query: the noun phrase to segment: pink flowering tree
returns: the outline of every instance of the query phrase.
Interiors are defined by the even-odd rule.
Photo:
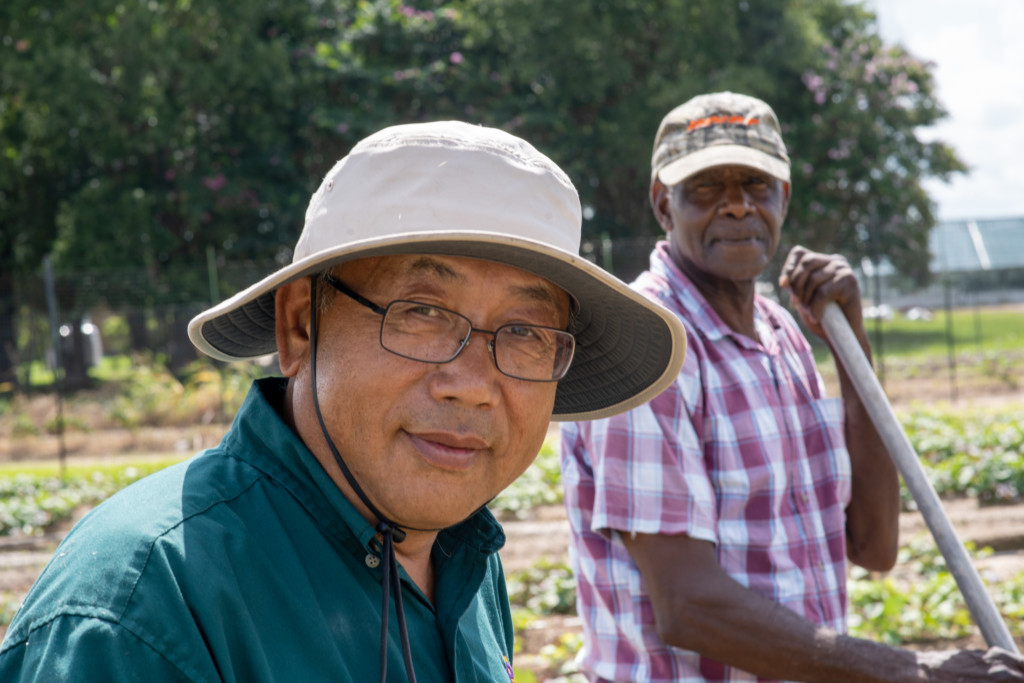
[[[915,58],[902,47],[884,44],[875,32],[872,18],[856,8],[848,8],[839,20],[822,17],[831,28],[825,41],[800,75],[801,87],[779,107],[793,161],[793,201],[785,237],[790,244],[798,240],[820,250],[842,253],[854,262],[863,257],[874,259],[884,256],[913,281],[922,282],[928,278],[928,233],[935,221],[932,202],[921,184],[928,177],[945,179],[966,169],[950,147],[942,142],[923,140],[919,129],[937,123],[946,113],[934,94],[933,65]]]
[[[663,114],[701,91],[732,90],[761,97],[772,104],[781,118],[794,163],[793,197],[785,234],[787,242],[845,254],[853,261],[875,252],[885,253],[900,270],[919,280],[927,276],[927,234],[934,221],[931,203],[920,183],[928,177],[946,178],[964,168],[951,149],[940,142],[924,142],[919,132],[945,115],[935,96],[931,64],[920,62],[900,48],[881,43],[873,15],[858,4],[835,0],[761,0],[757,2],[721,2],[717,0],[625,0],[603,3],[574,0],[470,0],[476,22],[487,31],[462,51],[477,73],[491,73],[492,89],[478,88],[476,100],[497,123],[527,137],[563,165],[571,175],[588,210],[584,236],[639,237],[661,234],[646,202],[652,139]]]

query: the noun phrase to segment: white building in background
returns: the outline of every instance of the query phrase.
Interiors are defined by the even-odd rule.
[[[932,284],[922,290],[908,291],[891,264],[883,260],[878,266],[866,260],[861,264],[862,288],[866,297],[880,310],[889,309],[906,310],[913,307],[940,308],[946,306],[947,288],[952,307],[1024,303],[1024,216],[1014,218],[963,220],[942,222],[935,226],[928,237],[931,255],[930,268],[933,278]],[[877,291],[881,279],[880,297]]]

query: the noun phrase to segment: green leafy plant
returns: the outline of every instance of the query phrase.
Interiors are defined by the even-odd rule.
[[[527,569],[510,573],[506,577],[516,637],[516,652],[521,653],[525,632],[543,623],[546,617],[575,614],[576,592],[576,583],[571,570],[567,564],[542,559]],[[554,640],[543,645],[536,657],[532,658],[531,670],[516,670],[516,680],[538,680],[534,671],[543,671],[546,675],[541,679],[550,683],[557,681],[581,681],[573,659],[582,645],[582,635],[577,632],[567,632],[558,635]]]
[[[1024,497],[1024,421],[1019,410],[1004,406],[997,409],[953,410],[917,409],[902,417],[901,421],[914,448],[925,463],[930,481],[940,496],[971,496],[986,504],[1015,501]],[[909,497],[904,491],[904,498],[909,504]]]
[[[75,474],[62,479],[54,473],[39,474],[28,472],[21,472],[9,475],[0,475],[0,536],[22,535],[27,536],[38,536],[56,524],[71,517],[76,509],[95,505],[129,484],[165,466],[169,462],[155,462],[139,467],[122,467],[114,471],[106,470]]]
[[[557,563],[542,559],[527,569],[510,573],[506,579],[510,603],[515,606],[524,608],[534,614],[543,615],[575,613],[575,596],[576,584],[571,569],[565,563]]]
[[[569,675],[578,674],[579,670],[575,663],[574,658],[582,646],[583,642],[582,633],[565,633],[558,637],[554,643],[550,643],[542,647],[540,655],[547,669],[559,673],[559,678],[547,680],[551,683],[558,681],[582,680],[584,679]]]
[[[532,508],[539,505],[560,504],[563,499],[559,458],[555,444],[548,440],[543,446],[534,463],[511,485],[490,502],[489,507],[499,518],[507,519],[511,518],[522,519],[528,516]]]
[[[935,546],[930,536],[920,535],[901,548],[898,565],[914,579],[901,581],[891,576],[875,579],[866,570],[856,567],[851,568],[849,590],[850,613],[848,621],[851,635],[892,644],[897,644],[966,637],[974,632],[975,627],[955,579],[948,571],[944,559]],[[1003,581],[989,589],[1000,612],[1019,634],[1020,617],[1024,614],[1024,573],[1008,581]],[[966,543],[973,557],[980,558],[991,555],[991,549],[976,550],[972,543]]]
[[[7,626],[13,618],[15,613],[19,607],[23,596],[21,594],[10,591],[0,591],[0,625]]]
[[[264,374],[264,369],[255,363],[238,363],[224,368],[204,359],[195,361],[180,372],[181,378],[171,373],[158,358],[144,355],[134,358],[129,368],[120,370],[120,390],[107,407],[107,414],[113,423],[121,427],[131,429],[147,426],[208,423],[234,414],[242,404],[252,380]]]
[[[16,437],[33,436],[39,435],[41,432],[40,428],[35,424],[31,417],[25,414],[17,414],[14,418],[11,428],[12,435]]]
[[[122,383],[120,392],[114,399],[108,411],[109,417],[119,426],[131,429],[143,426],[156,426],[164,423],[179,404],[184,394],[184,387],[164,366],[153,359],[142,359],[134,363],[128,379]]]
[[[91,427],[83,418],[72,415],[66,415],[59,419],[57,417],[47,421],[45,427],[47,434],[56,434],[61,426],[67,431],[72,431],[87,432],[91,431]]]

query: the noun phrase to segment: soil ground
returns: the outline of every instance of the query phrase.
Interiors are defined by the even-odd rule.
[[[980,548],[991,547],[995,554],[976,563],[986,581],[995,582],[1024,572],[1024,504],[981,508],[972,500],[945,501],[944,505],[961,540],[972,541]],[[64,444],[71,462],[150,455],[165,458],[169,453],[184,456],[217,442],[226,426],[209,424],[198,427],[135,430],[107,430],[68,434]],[[501,555],[508,572],[527,568],[544,558],[557,562],[567,562],[568,524],[562,506],[548,506],[535,509],[527,520],[505,522],[508,541]],[[25,593],[70,525],[65,525],[38,539],[0,538],[0,596],[9,595],[16,599]],[[517,666],[540,668],[539,650],[565,633],[580,632],[577,617],[554,617],[533,623],[522,640],[523,650],[517,657]],[[55,437],[0,434],[0,461],[40,462],[54,460],[58,448]],[[1024,393],[1015,386],[987,384],[961,385],[952,405],[966,407],[996,403],[1024,406]],[[912,381],[903,379],[896,388],[885,387],[894,405],[899,406],[928,397],[950,404],[949,384],[946,379]],[[918,513],[904,513],[901,518],[901,538],[908,539],[927,530]],[[979,634],[958,642],[947,641],[917,645],[919,649],[985,646]],[[31,409],[46,410],[47,397],[38,397]],[[1018,645],[1024,651],[1024,639]]]

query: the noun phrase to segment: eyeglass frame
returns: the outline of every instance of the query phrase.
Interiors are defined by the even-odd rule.
[[[468,345],[473,332],[489,336],[487,345],[496,368],[500,373],[511,378],[529,382],[557,382],[564,378],[568,372],[575,354],[575,337],[571,332],[553,327],[528,323],[513,323],[500,326],[493,331],[475,327],[469,318],[456,311],[432,304],[406,299],[395,299],[383,307],[356,292],[327,272],[318,277],[341,293],[381,316],[381,324],[378,340],[382,348],[394,355],[414,361],[439,365],[454,361]],[[459,347],[449,359],[441,361],[434,361],[417,358],[400,353],[386,346],[383,341],[384,327],[390,308],[397,303],[412,303],[436,309],[453,315],[469,323],[469,330]],[[549,379],[526,378],[511,374],[502,369],[497,359],[496,344],[498,332],[509,327],[527,327],[553,331],[561,335],[567,335],[571,343],[568,362],[560,375]]]

